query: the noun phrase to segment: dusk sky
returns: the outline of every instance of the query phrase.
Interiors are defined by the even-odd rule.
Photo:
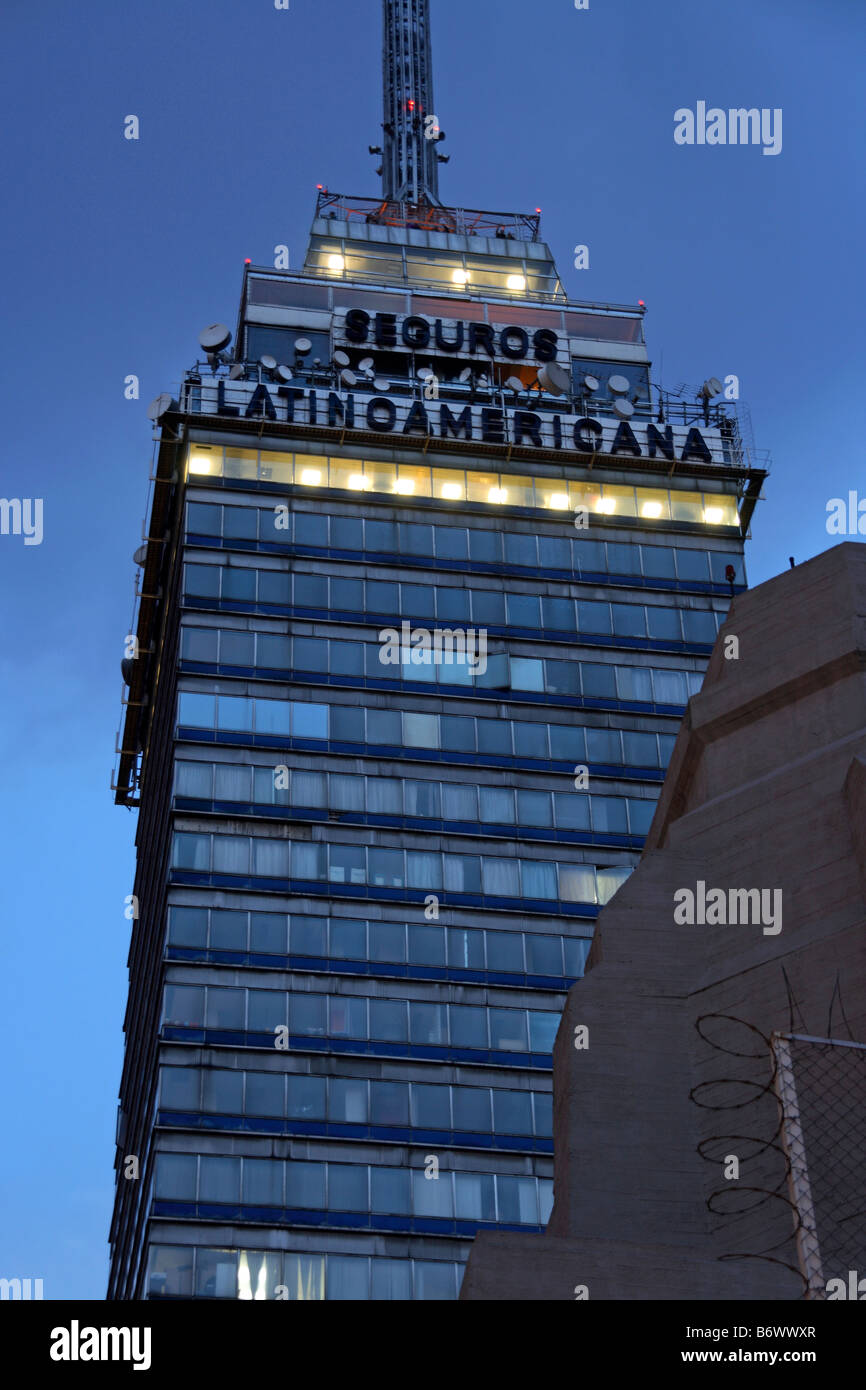
[[[45,1298],[104,1298],[129,933],[123,899],[133,890],[135,813],[114,806],[110,782],[122,695],[120,660],[133,609],[134,553],[141,540],[153,446],[146,405],[196,360],[200,328],[218,319],[234,327],[244,259],[273,266],[275,245],[288,244],[293,268],[302,265],[318,183],[348,195],[379,192],[369,145],[381,141],[381,6],[377,0],[291,0],[287,11],[265,0],[151,0],[144,5],[5,0],[2,99],[4,317],[2,497],[44,499],[42,544],[0,534],[3,820],[3,1085],[7,1138],[0,1157],[0,1276],[43,1278]],[[647,305],[646,331],[655,380],[671,387],[736,374],[759,449],[771,452],[773,469],[753,518],[746,568],[752,586],[836,543],[826,530],[828,500],[866,487],[863,452],[866,356],[862,327],[864,208],[862,165],[866,7],[854,0],[591,0],[587,11],[568,0],[431,0],[437,114],[447,137],[439,194],[452,207],[543,212],[542,226],[570,298]],[[674,111],[698,106],[782,110],[782,147],[676,145]],[[575,245],[589,246],[590,269],[573,268]],[[139,117],[140,139],[124,139],[126,116]],[[123,398],[128,375],[140,378],[140,399]]]

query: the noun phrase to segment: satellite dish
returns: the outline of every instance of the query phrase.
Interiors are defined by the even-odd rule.
[[[282,364],[277,366],[276,371],[276,375],[279,380],[283,382],[290,382],[293,378],[292,368]]]
[[[229,380],[238,380],[246,378],[246,369],[243,363],[234,363],[229,370]]]
[[[428,366],[422,366],[417,371],[417,377],[423,380],[433,377],[434,373],[432,367]]]
[[[351,359],[348,354],[341,350],[336,350],[333,356],[333,363],[342,368],[349,368]]]
[[[714,377],[707,380],[701,389],[700,395],[705,395],[709,398],[721,394],[723,387],[722,383],[719,379]]]
[[[628,393],[629,389],[629,383],[628,379],[620,375],[614,375],[609,378],[608,385],[610,392],[617,395],[624,395]]]
[[[359,362],[359,370],[364,373],[370,373],[374,367],[374,358],[370,357],[366,357]]]
[[[614,402],[614,411],[623,419],[627,419],[633,416],[635,412],[635,408],[631,401],[624,397],[618,397]]]
[[[147,412],[148,418],[154,421],[158,421],[164,416],[172,410],[178,408],[177,403],[169,393],[162,393],[153,400],[148,407]]]
[[[312,349],[312,343],[307,337],[300,337],[295,340],[294,348],[296,353],[303,356],[309,353]]]
[[[542,365],[538,372],[538,381],[545,391],[554,396],[562,396],[568,392],[570,385],[569,373],[559,363],[552,362]]]
[[[143,544],[136,549],[133,556],[134,563],[139,567],[143,567],[146,561],[147,549],[147,545]]]
[[[467,367],[458,375],[458,381],[462,383],[468,382],[472,378],[473,372],[471,367]]]
[[[131,683],[134,665],[134,658],[123,658],[121,662],[121,674],[124,682],[128,687]]]
[[[232,335],[226,324],[214,323],[205,328],[199,335],[199,343],[203,350],[208,354],[221,352],[230,343]]]
[[[262,355],[259,360],[260,366],[269,372],[275,370],[277,363],[276,359],[270,355]]]
[[[373,382],[374,389],[377,391],[388,391],[390,388],[390,383],[387,379],[380,377],[376,377]]]
[[[591,375],[586,375],[583,380],[583,386],[587,392],[592,393],[598,391],[600,387],[600,383],[599,379]]]
[[[511,375],[505,382],[505,387],[519,394],[524,390],[524,385],[521,379]]]
[[[340,372],[340,379],[343,384],[348,387],[354,387],[357,383],[358,379],[355,373],[347,368]]]

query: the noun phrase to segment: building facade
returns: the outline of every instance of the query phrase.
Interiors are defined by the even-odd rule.
[[[743,540],[763,478],[729,409],[652,393],[643,308],[569,301],[537,217],[443,208],[432,180],[422,118],[431,108],[427,4],[386,4],[385,134],[386,195],[375,201],[320,192],[303,271],[245,267],[236,333],[214,324],[176,396],[157,398],[153,497],[138,589],[137,627],[123,673],[129,689],[115,781],[118,802],[140,806],[109,1298],[454,1299],[477,1231],[543,1231],[552,1206],[551,1049],[567,989],[581,975],[596,916],[637,863],[687,700],[697,689],[732,594],[744,587]]]

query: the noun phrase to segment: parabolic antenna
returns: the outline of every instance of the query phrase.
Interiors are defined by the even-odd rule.
[[[623,419],[628,419],[634,415],[635,408],[631,401],[624,397],[618,397],[614,402],[614,411]]]
[[[177,409],[177,403],[169,393],[162,393],[155,398],[150,404],[147,409],[148,418],[156,422],[173,409]]]
[[[524,384],[521,379],[515,376],[510,376],[505,382],[505,387],[519,394],[523,392],[524,388]]]
[[[467,367],[458,375],[458,381],[464,383],[469,381],[473,374],[471,367]]]
[[[199,335],[199,344],[206,353],[217,353],[229,345],[232,336],[230,331],[226,325],[219,323],[214,323],[205,328]]]
[[[433,376],[435,374],[431,366],[423,366],[417,369],[417,377],[420,379],[425,380]]]
[[[295,340],[294,348],[296,353],[303,356],[309,353],[312,348],[312,343],[307,337],[300,337]]]
[[[293,379],[292,369],[284,364],[279,364],[276,369],[276,375],[279,380],[287,383]]]
[[[593,393],[599,390],[600,384],[599,379],[591,375],[586,375],[583,380],[583,385],[586,391],[590,393]]]
[[[234,363],[229,370],[229,380],[236,380],[245,379],[246,375],[246,369],[243,363]]]
[[[624,395],[628,393],[629,389],[629,380],[620,374],[609,377],[608,386],[611,393],[617,395]]]
[[[567,393],[570,385],[570,378],[566,369],[556,362],[543,364],[538,371],[538,381],[545,391],[554,396],[561,396]]]
[[[272,356],[267,354],[260,357],[259,362],[262,368],[269,372],[275,370],[277,365],[276,359]]]
[[[351,359],[348,354],[341,350],[334,351],[333,360],[334,364],[342,368],[349,368]]]
[[[705,385],[711,395],[714,396],[721,394],[723,387],[722,382],[716,377],[708,379]]]
[[[386,379],[382,377],[375,377],[373,384],[375,391],[387,392],[390,388],[390,382]]]
[[[356,385],[358,379],[355,373],[348,369],[343,369],[340,374],[340,379],[343,385],[348,387],[352,387]]]
[[[371,372],[374,366],[374,358],[370,357],[366,357],[359,362],[359,370],[365,373]]]

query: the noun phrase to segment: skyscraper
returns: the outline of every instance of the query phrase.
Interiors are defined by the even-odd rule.
[[[211,324],[176,396],[157,397],[153,497],[124,674],[129,689],[115,781],[117,802],[140,807],[109,1297],[453,1299],[478,1229],[542,1230],[552,1205],[551,1048],[566,989],[581,972],[594,918],[636,863],[687,698],[696,690],[732,593],[744,585],[743,538],[764,476],[712,380],[699,398],[651,391],[643,307],[569,301],[540,228],[540,215],[459,210],[441,204],[437,176],[443,132],[433,105],[427,0],[384,0],[383,194],[375,200],[320,190],[303,271],[245,267],[236,332]]]

